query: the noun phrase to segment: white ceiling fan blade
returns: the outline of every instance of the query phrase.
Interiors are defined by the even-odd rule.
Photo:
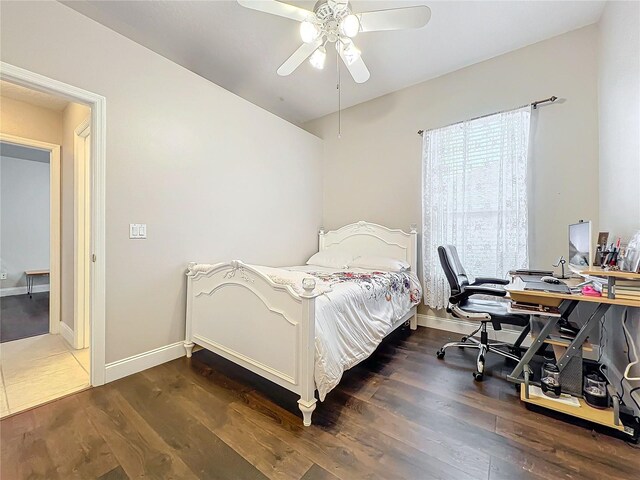
[[[420,28],[426,25],[429,21],[431,17],[431,11],[429,7],[425,6],[410,7],[376,11],[365,12],[356,14],[360,21],[361,26],[360,31],[363,32]]]
[[[302,22],[315,15],[312,12],[308,10],[275,0],[237,0],[239,4],[247,8],[256,10],[279,16],[288,18]]]
[[[370,73],[366,65],[360,56],[350,62],[346,55],[342,46],[339,49],[339,54],[348,70],[356,83],[363,83],[367,81],[370,77]]]
[[[303,43],[282,65],[278,68],[277,73],[282,76],[286,76],[290,74],[312,54],[322,43],[322,38],[319,38],[311,43]]]

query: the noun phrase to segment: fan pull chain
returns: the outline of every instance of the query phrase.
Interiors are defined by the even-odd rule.
[[[338,133],[337,138],[340,139],[341,137],[341,88],[340,65],[340,57],[338,53],[336,56],[337,78],[338,103],[339,108],[338,111]]]

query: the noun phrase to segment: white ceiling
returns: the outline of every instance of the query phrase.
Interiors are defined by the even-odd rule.
[[[63,3],[74,9],[250,101],[298,125],[338,110],[336,86],[335,52],[330,49],[325,70],[317,71],[306,62],[289,77],[279,77],[276,72],[280,64],[301,44],[297,22],[242,7],[234,1],[75,1]],[[424,4],[432,9],[432,19],[426,27],[418,30],[375,32],[358,35],[356,42],[372,74],[366,84],[355,84],[346,71],[342,70],[342,108],[348,107],[458,69],[595,22],[600,18],[605,1],[464,1],[352,0],[352,10],[356,12]],[[288,1],[298,6],[311,9],[316,1]]]
[[[69,103],[68,101],[63,98],[51,95],[50,94],[34,90],[2,80],[0,80],[0,96],[16,100],[33,105],[45,108],[59,112],[63,111]]]

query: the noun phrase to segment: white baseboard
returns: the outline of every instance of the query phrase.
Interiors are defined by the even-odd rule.
[[[61,321],[59,323],[59,332],[61,336],[72,348],[76,348],[74,346],[74,337],[75,337],[73,329],[65,323]]]
[[[105,365],[105,382],[107,383],[159,365],[181,357],[186,355],[183,341],[161,347]]]
[[[451,317],[447,318],[437,317],[432,315],[418,314],[418,325],[463,335],[473,332],[479,325],[477,322],[465,321]],[[514,343],[521,332],[513,329],[504,328],[496,332],[490,328],[488,330],[489,339],[500,342]],[[583,351],[583,357],[589,359],[596,360],[599,355],[599,345],[593,345],[593,351]],[[521,345],[525,348],[531,346],[531,337],[527,336]]]
[[[418,314],[418,325],[463,335],[473,332],[479,325],[479,323],[452,318],[447,318],[437,317],[432,315]],[[502,342],[514,343],[521,333],[517,330],[503,328],[502,330],[496,331],[488,328],[489,339]],[[522,345],[526,347],[530,345],[530,338],[526,338]]]
[[[27,294],[27,286],[21,286],[19,287],[9,287],[0,289],[0,297],[12,296],[19,295],[23,295]],[[49,292],[50,288],[49,289],[49,284],[45,284],[41,285],[34,285],[32,289],[32,293]]]

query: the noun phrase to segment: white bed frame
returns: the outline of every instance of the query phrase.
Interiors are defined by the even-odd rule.
[[[189,358],[195,345],[201,346],[299,395],[299,405],[305,426],[309,426],[316,405],[314,374],[315,338],[315,299],[311,284],[302,296],[298,294],[289,286],[275,283],[267,276],[239,261],[212,265],[189,264],[187,274],[187,293],[185,347]],[[319,250],[339,248],[365,255],[376,255],[401,259],[410,263],[412,271],[417,272],[417,234],[414,227],[409,233],[362,221],[342,227],[335,231],[319,231]],[[394,324],[388,333],[408,321],[412,330],[417,328],[417,310],[414,306],[407,315]]]

